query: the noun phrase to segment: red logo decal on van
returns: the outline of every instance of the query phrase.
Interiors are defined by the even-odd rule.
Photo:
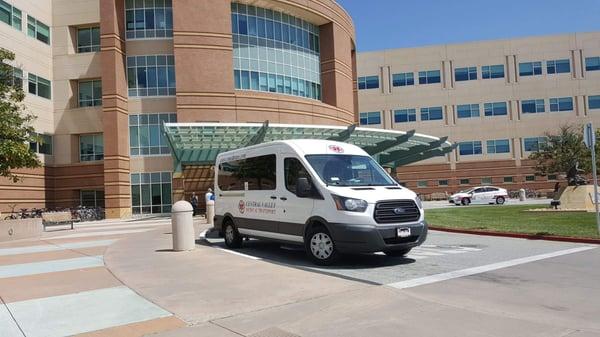
[[[240,200],[238,206],[239,211],[243,214],[245,211],[245,202],[242,200]]]
[[[334,152],[337,153],[344,153],[344,149],[340,146],[336,145],[329,145],[329,149]]]

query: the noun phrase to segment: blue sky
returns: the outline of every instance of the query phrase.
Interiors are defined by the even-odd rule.
[[[359,51],[364,51],[461,42],[577,32],[600,31],[600,0],[503,0],[499,1],[489,0],[337,0],[353,17],[357,33],[357,47]]]

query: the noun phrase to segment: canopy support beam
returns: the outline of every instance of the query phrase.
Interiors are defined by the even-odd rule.
[[[406,150],[400,150],[394,151],[388,154],[389,155],[384,155],[380,156],[380,163],[386,164],[388,163],[395,162],[401,160],[405,157],[409,157],[414,155],[432,150],[438,148],[447,141],[447,137],[443,137],[438,140],[430,143],[426,145],[418,145],[410,149],[410,153],[408,155]]]
[[[385,151],[396,146],[404,143],[410,139],[416,132],[415,130],[407,131],[405,135],[399,136],[392,140],[387,140],[380,142],[375,145],[362,148],[370,155],[374,155]]]
[[[263,142],[269,128],[269,122],[267,119],[263,124],[262,126],[257,132],[248,142],[245,146],[250,146],[259,144]]]
[[[397,167],[405,165],[439,156],[445,155],[453,151],[458,145],[457,143],[449,147],[441,148],[437,148],[423,152],[404,157],[395,161],[394,163],[394,167]]]
[[[356,124],[352,124],[345,130],[334,136],[329,137],[328,140],[344,142],[350,138],[352,134],[355,130],[357,126]]]

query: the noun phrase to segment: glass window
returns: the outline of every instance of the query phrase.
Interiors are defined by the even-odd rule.
[[[597,95],[593,96],[588,96],[588,105],[589,109],[600,109],[600,95]]]
[[[368,156],[352,155],[307,155],[306,158],[323,182],[330,185],[343,186],[384,186],[397,185],[395,181],[391,178],[375,160]]]
[[[47,44],[50,44],[50,27],[45,24],[31,16],[27,15],[27,30],[28,36],[35,38],[38,40]]]
[[[126,35],[127,39],[141,39],[170,38],[173,36],[173,27],[172,0],[127,0],[125,7]]]
[[[545,103],[544,99],[533,99],[531,100],[525,100],[521,101],[521,107],[522,113],[541,113],[545,112]]]
[[[486,184],[484,185],[492,184],[492,178],[490,177],[483,177],[485,178],[481,178],[481,184]]]
[[[420,188],[424,188],[428,187],[428,181],[424,180],[422,181],[417,181],[417,187]]]
[[[30,148],[33,152],[41,154],[52,155],[53,151],[53,136],[45,134],[35,134],[37,141],[29,143]]]
[[[177,121],[177,115],[174,113],[161,113],[159,114],[151,114],[129,115],[130,155],[135,156],[164,155],[170,154],[170,149],[168,145],[167,140],[162,131],[162,123],[173,123]]]
[[[546,143],[547,140],[546,137],[528,137],[530,138],[525,138],[523,139],[523,143],[524,151],[529,152],[535,152],[539,150],[542,145]]]
[[[541,75],[542,73],[542,62],[538,61],[534,62],[529,62],[519,63],[519,76],[523,77],[528,76]]]
[[[502,139],[498,140],[488,140],[487,143],[487,153],[490,154],[510,153],[510,150],[509,139]]]
[[[481,141],[465,141],[467,142],[463,142],[459,143],[459,151],[460,155],[477,155],[482,154],[482,145]]]
[[[321,84],[319,27],[306,21],[279,12],[246,5],[238,5],[234,3],[232,7],[231,20],[232,24],[234,79],[235,88],[239,90],[251,90],[284,94],[308,98],[317,100],[321,100]],[[365,87],[374,85],[367,78],[364,82]]]
[[[457,105],[457,114],[458,118],[468,118],[479,117],[480,115],[480,111],[479,104],[467,104],[465,105]]]
[[[477,67],[466,67],[462,68],[456,68],[455,71],[455,80],[458,81],[462,81],[477,80]]]
[[[502,65],[490,65],[486,66],[482,66],[482,77],[483,79],[487,79],[504,78],[504,66]]]
[[[553,112],[572,111],[573,109],[573,98],[571,97],[564,97],[560,98],[550,98],[550,111]]]
[[[98,106],[102,105],[102,93],[101,80],[92,80],[88,81],[79,81],[79,107],[83,107]]]
[[[80,135],[80,162],[91,161],[99,161],[104,159],[103,134],[95,134],[93,135]]]
[[[35,95],[45,98],[50,99],[51,97],[51,82],[39,76],[29,73],[28,76],[28,92]]]
[[[379,88],[379,77],[377,76],[366,76],[364,77],[358,77],[357,81],[359,90],[368,89],[374,89]]]
[[[470,184],[470,180],[468,179],[462,178],[464,179],[460,179],[459,182],[460,185],[468,185]]]
[[[171,172],[153,172],[151,173],[131,173],[131,180],[132,213],[135,215],[146,214],[153,214],[170,213],[172,201],[172,183]]]
[[[225,191],[240,190],[269,190],[276,190],[276,155],[261,156],[225,162],[219,164],[218,179],[218,184],[220,189]]]
[[[80,190],[80,205],[86,207],[105,207],[104,196],[104,191],[100,190]]]
[[[296,186],[298,178],[306,178],[311,181],[310,175],[302,163],[298,159],[294,158],[284,158],[285,183],[286,189],[293,193],[296,193]]]
[[[441,81],[440,71],[438,70],[432,70],[430,71],[420,71],[419,74],[419,84],[427,84],[440,83]]]
[[[494,102],[492,103],[485,103],[484,106],[484,110],[485,116],[494,116],[507,115],[507,106],[506,102]]]
[[[586,67],[586,71],[595,71],[600,70],[600,57],[589,57],[585,59]]]
[[[514,181],[513,177],[511,176],[506,176],[508,177],[504,177],[503,180],[504,183],[513,183]]]
[[[174,96],[176,91],[174,59],[173,55],[149,55],[147,56],[135,56],[127,57],[128,80],[129,94],[130,97],[158,96]]]
[[[416,109],[402,109],[398,110],[394,110],[394,122],[397,123],[413,122],[416,121]]]
[[[529,175],[525,176],[525,181],[530,182],[535,181],[535,175]]]
[[[394,87],[415,85],[414,84],[414,75],[411,71],[410,73],[402,73],[394,74],[392,75],[393,85]]]
[[[77,38],[77,52],[80,53],[92,52],[96,52],[100,51],[100,27],[89,27],[87,28],[79,28]]]
[[[549,181],[554,181],[558,179],[557,175],[553,174],[550,175],[548,175],[547,178]]]
[[[559,60],[551,60],[547,61],[547,73],[549,74],[566,73],[570,73],[570,61],[567,59],[561,59]]]
[[[381,124],[381,116],[380,112],[361,112],[360,115],[360,124],[363,125],[377,125]]]
[[[11,85],[16,89],[23,89],[23,72],[21,69],[2,63],[0,71],[0,81],[3,83],[8,83],[6,84]]]
[[[440,120],[444,119],[443,118],[442,107],[429,107],[425,108],[421,108],[420,111],[421,117],[421,121]]]
[[[449,181],[447,180],[438,180],[438,186],[447,186],[449,185]]]
[[[7,24],[20,31],[22,30],[22,11],[17,8],[2,0],[0,0],[0,21],[1,21]]]

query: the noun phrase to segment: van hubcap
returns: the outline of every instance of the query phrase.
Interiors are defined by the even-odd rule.
[[[233,242],[234,238],[234,232],[233,227],[229,225],[229,226],[226,227],[225,233],[225,237],[228,242]]]
[[[319,259],[326,259],[332,255],[333,251],[333,243],[331,239],[328,234],[322,233],[317,233],[312,236],[310,243],[310,246],[312,254]]]

